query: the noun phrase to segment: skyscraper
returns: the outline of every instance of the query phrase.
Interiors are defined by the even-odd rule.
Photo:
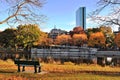
[[[86,7],[80,7],[76,12],[76,26],[79,26],[83,27],[84,31],[86,28]]]

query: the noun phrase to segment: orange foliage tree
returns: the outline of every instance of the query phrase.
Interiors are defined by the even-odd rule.
[[[118,33],[115,37],[114,41],[116,45],[120,48],[120,33]]]
[[[78,26],[77,28],[76,26],[73,30],[73,31],[75,34],[79,34],[84,33],[84,31],[82,27]]]
[[[60,45],[70,45],[71,40],[71,36],[70,35],[66,35],[65,34],[57,36],[56,41],[55,39],[55,44]]]
[[[86,43],[88,39],[86,34],[74,34],[72,38],[73,44],[76,46],[81,46],[85,43]]]
[[[79,27],[75,27],[74,26],[73,31],[70,31],[70,35],[73,36],[75,34],[84,34],[85,33],[82,27],[78,26]]]
[[[39,46],[49,46],[53,44],[53,39],[45,37],[44,40],[43,38],[39,44]]]
[[[100,26],[100,31],[103,32],[103,33],[106,38],[106,48],[113,48],[114,46],[114,40],[115,36],[113,32],[111,27],[107,26]]]
[[[88,45],[88,46],[93,47],[105,47],[105,43],[106,39],[103,33],[101,32],[95,32],[97,33],[92,33],[89,38]]]

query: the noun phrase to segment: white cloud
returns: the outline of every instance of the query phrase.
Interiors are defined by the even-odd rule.
[[[75,22],[77,21],[72,21],[70,22],[66,25],[74,26],[77,24]]]
[[[91,28],[98,27],[99,24],[91,19],[92,18],[87,18],[86,21],[86,26],[87,28]]]
[[[87,26],[86,24],[87,28],[92,28],[99,27],[104,23],[102,21],[98,20],[94,20],[90,18],[87,18],[86,21]],[[120,26],[117,25],[107,25],[111,27],[113,31],[118,31],[118,27]],[[102,19],[105,19],[105,17],[102,17]]]

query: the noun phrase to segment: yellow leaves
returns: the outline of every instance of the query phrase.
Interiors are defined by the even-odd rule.
[[[87,40],[87,35],[85,34],[75,34],[73,35],[73,39],[74,39],[78,38],[83,40]]]
[[[105,44],[106,39],[103,33],[101,32],[95,32],[97,33],[92,33],[90,36],[88,43],[89,46],[96,46],[94,45],[102,46],[102,48]]]
[[[115,37],[114,41],[119,48],[120,46],[120,33],[118,33]]]
[[[80,46],[86,42],[87,42],[88,39],[86,34],[74,34],[72,38],[70,35],[66,35],[64,34],[56,37],[58,38],[55,40],[55,44],[61,45],[60,44],[64,45],[69,44],[73,45]]]
[[[77,28],[76,26],[73,30],[73,33],[76,34],[83,34],[84,32],[83,28],[79,26]]]
[[[62,34],[64,35],[57,36],[57,38],[62,40],[62,39],[66,40],[71,39],[70,35],[68,35]]]
[[[68,44],[71,39],[71,37],[72,36],[68,35],[62,34],[64,35],[57,36],[56,41],[55,39],[55,44],[64,44],[62,45]]]
[[[41,45],[44,46],[48,46],[52,45],[53,41],[51,38],[44,38],[43,40],[42,38]]]
[[[109,27],[105,26],[101,26],[100,29],[103,33],[111,34],[112,32],[112,31],[111,27],[107,26]]]
[[[74,34],[72,38],[73,38],[73,41],[74,45],[81,46],[86,42],[87,42],[88,38],[87,40],[87,35],[85,34]]]

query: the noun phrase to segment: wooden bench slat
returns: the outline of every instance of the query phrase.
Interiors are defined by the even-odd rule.
[[[15,61],[15,64],[22,64],[25,65],[23,64],[28,65],[39,65],[41,64],[37,61]]]

